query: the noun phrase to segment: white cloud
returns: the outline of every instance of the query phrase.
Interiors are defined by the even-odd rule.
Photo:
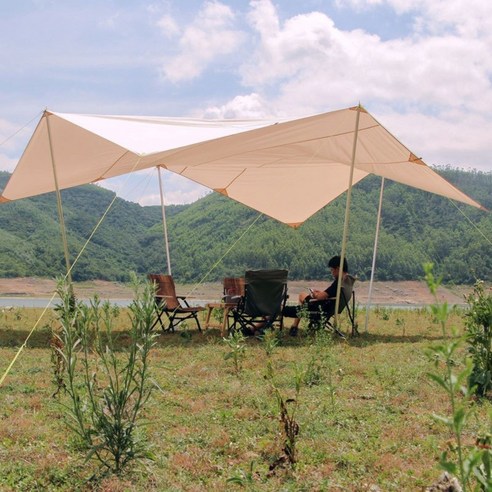
[[[0,119],[0,147],[6,152],[14,150],[17,146],[20,139],[22,139],[22,134],[26,133],[23,128],[19,128],[11,122],[4,119]]]
[[[213,119],[264,119],[271,115],[271,112],[267,110],[268,104],[259,94],[253,93],[248,95],[236,96],[230,101],[222,105],[208,107],[204,112],[203,117]]]
[[[157,24],[158,26],[166,37],[171,38],[178,34],[181,31],[177,23],[173,17],[169,15],[164,15],[158,20]]]
[[[158,174],[156,168],[150,168],[136,172],[131,175],[125,175],[105,180],[98,183],[98,185],[115,192],[119,196],[142,205],[161,205]],[[164,201],[165,205],[172,204],[182,204],[194,202],[211,191],[207,188],[199,185],[190,180],[172,172],[161,170],[161,179],[163,187]]]
[[[411,150],[424,160],[428,165],[449,165],[466,168],[487,169],[491,170],[491,166],[485,150],[490,144],[490,122],[481,115],[470,113],[465,115],[460,111],[450,112],[442,117],[438,117],[417,112],[397,113],[390,109],[387,113],[383,112],[378,116],[379,121],[385,126]]]
[[[487,138],[492,122],[489,111],[492,106],[492,39],[483,27],[482,17],[492,18],[486,15],[488,1],[474,0],[471,5],[459,2],[389,0],[385,2],[367,1],[344,2],[345,6],[369,9],[377,5],[390,5],[396,12],[417,15],[419,28],[413,35],[385,40],[363,29],[345,30],[338,28],[326,13],[316,12],[294,16],[281,23],[271,0],[253,0],[249,20],[257,36],[256,49],[240,68],[244,84],[259,94],[257,101],[264,101],[280,115],[302,115],[354,105],[360,102],[377,117],[387,115],[397,129],[408,128],[405,132],[427,155],[422,156],[430,163],[457,163],[490,169]],[[234,99],[221,107],[235,106]]]
[[[446,32],[453,30],[457,35],[467,37],[483,36],[492,37],[492,21],[490,0],[470,0],[466,1],[460,0],[336,0],[337,6],[342,9],[346,8],[358,11],[368,11],[373,8],[385,6],[393,9],[398,15],[409,14],[414,15],[416,32],[425,31],[435,34]]]
[[[282,102],[302,106],[313,97],[321,101],[339,100],[344,104],[352,104],[358,100],[395,101],[426,106],[433,105],[468,106],[478,110],[488,111],[487,106],[490,96],[490,77],[492,70],[492,59],[488,54],[490,46],[482,39],[470,39],[451,34],[384,41],[377,36],[361,30],[345,31],[338,29],[327,15],[320,13],[312,13],[293,17],[280,26],[268,0],[252,1],[253,11],[250,17],[261,40],[252,58],[243,65],[241,69],[246,86],[258,87],[279,84]],[[487,101],[482,99],[488,90]],[[273,17],[268,21],[264,21],[267,16]]]
[[[335,2],[277,2],[273,0],[253,0],[249,2],[152,0],[147,3],[127,2],[116,10],[103,2],[57,6],[52,2],[42,2],[43,8],[28,8],[20,2],[5,2],[0,20],[3,51],[0,62],[6,75],[0,85],[4,120],[0,120],[0,168],[12,170],[34,128],[12,136],[20,126],[6,121],[23,121],[45,106],[61,111],[86,113],[199,115],[211,118],[236,118],[295,117],[354,105],[360,102],[412,150],[430,164],[464,165],[490,170],[489,143],[492,124],[492,18],[489,0],[337,0],[338,14],[330,16]],[[187,180],[166,178],[166,202],[180,203],[200,197],[207,191]],[[136,185],[114,187],[121,196],[142,203],[159,203],[156,179]],[[312,4],[318,4],[319,12],[306,11]]]
[[[0,154],[0,170],[12,172],[17,164],[18,160],[16,159],[11,158],[5,154],[1,153]]]
[[[0,170],[12,172],[17,164],[18,158],[31,135],[33,128],[30,127],[30,122],[23,127],[19,127],[11,122],[0,118]]]
[[[184,204],[191,203],[203,197],[212,191],[195,183],[193,186],[186,190],[182,189],[174,189],[165,194],[164,201],[165,205],[176,204]],[[160,205],[160,194],[150,194],[140,197],[137,201],[141,206]]]
[[[235,52],[242,39],[242,33],[234,28],[234,14],[231,8],[224,4],[217,2],[207,2],[192,23],[185,28],[179,43],[179,53],[164,63],[162,70],[164,77],[174,83],[193,79],[201,75],[208,66],[224,56]]]

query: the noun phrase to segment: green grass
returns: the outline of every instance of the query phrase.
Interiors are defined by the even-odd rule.
[[[215,329],[200,334],[191,326],[191,338],[181,336],[181,332],[160,335],[151,360],[155,389],[146,408],[147,438],[157,459],[153,462],[137,464],[122,477],[109,477],[97,483],[97,489],[110,491],[286,490],[368,491],[373,484],[385,491],[418,490],[435,482],[441,473],[437,464],[440,453],[447,448],[452,437],[445,426],[432,418],[433,413],[446,414],[450,410],[446,395],[431,382],[425,373],[436,371],[424,353],[427,348],[441,340],[441,330],[425,311],[386,310],[371,313],[368,333],[347,341],[335,339],[330,347],[320,350],[311,338],[302,334],[296,338],[283,335],[272,356],[276,385],[286,398],[295,394],[295,363],[306,368],[314,356],[319,363],[318,376],[301,389],[297,421],[301,427],[297,442],[298,464],[294,472],[282,470],[268,477],[268,466],[279,454],[281,446],[279,416],[275,396],[265,377],[268,357],[259,340],[249,338],[241,372],[236,374],[232,359],[225,360],[224,355],[230,350]],[[50,326],[55,326],[54,315],[49,311],[0,388],[0,490],[92,490],[95,485],[89,480],[95,471],[95,463],[83,464],[83,455],[64,423],[60,401],[51,397],[54,390],[49,348]],[[0,313],[0,370],[2,375],[41,312],[33,308]],[[491,405],[487,402],[476,407],[476,415],[465,433],[465,443],[472,443],[476,433],[486,430]],[[452,313],[449,325],[463,329],[462,312]],[[123,309],[119,317],[121,331],[125,329],[126,315]],[[361,312],[358,318],[362,325],[365,314]],[[329,368],[332,378],[330,391]]]

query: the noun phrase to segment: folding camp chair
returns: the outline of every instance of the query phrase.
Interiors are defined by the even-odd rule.
[[[206,308],[199,306],[190,306],[184,296],[177,296],[176,293],[174,281],[171,275],[155,274],[149,274],[148,277],[150,281],[154,283],[156,290],[155,299],[155,303],[157,318],[152,328],[158,323],[164,331],[175,331],[175,327],[180,323],[188,319],[194,319],[198,327],[199,331],[202,331],[198,317],[198,313]],[[167,318],[170,324],[166,327],[162,317],[164,314]]]
[[[232,330],[240,329],[246,334],[254,334],[258,326],[263,330],[270,328],[276,323],[279,323],[281,328],[283,323],[282,312],[286,302],[287,296],[287,284],[288,270],[251,270],[245,272],[245,288],[244,295],[236,306],[232,311],[234,322]]]
[[[331,298],[326,301],[314,301],[308,302],[307,306],[309,319],[309,329],[315,329],[324,328],[332,331],[340,337],[345,338],[345,335],[333,323],[332,318],[334,317],[336,300],[335,298]],[[338,314],[341,314],[345,308],[351,324],[351,336],[358,336],[358,326],[355,317],[355,296],[354,285],[356,278],[350,275],[346,275],[342,284]]]
[[[217,327],[221,329],[221,336],[225,336],[225,328],[227,323],[228,330],[230,327],[230,320],[231,310],[236,307],[239,301],[244,295],[244,277],[227,277],[223,279],[223,296],[221,302],[215,303],[209,303],[206,305],[207,311],[205,326],[205,330],[211,327]],[[218,309],[222,310],[222,319],[220,324],[215,324],[210,321],[212,312],[214,309]]]

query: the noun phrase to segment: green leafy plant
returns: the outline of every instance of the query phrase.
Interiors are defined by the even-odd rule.
[[[280,343],[279,338],[278,332],[272,329],[267,329],[264,333],[260,338],[263,343],[263,347],[267,356],[270,357],[274,354],[275,350]]]
[[[397,317],[395,322],[397,326],[402,328],[402,336],[405,336],[405,328],[406,324],[405,323],[405,319],[402,317]]]
[[[224,308],[213,308],[212,312],[212,316],[216,323],[221,323],[223,319],[224,313]]]
[[[454,435],[455,443],[451,448],[451,454],[447,451],[443,452],[439,462],[441,467],[448,472],[459,477],[464,492],[468,490],[491,490],[492,484],[490,446],[465,446],[463,439],[464,429],[472,413],[471,404],[474,388],[469,388],[465,385],[472,371],[472,362],[469,358],[462,370],[457,370],[456,360],[464,342],[464,337],[458,337],[455,332],[453,338],[448,338],[447,328],[446,324],[448,319],[449,311],[447,303],[439,304],[437,300],[437,290],[441,281],[435,278],[432,271],[432,264],[424,264],[425,278],[429,289],[436,301],[431,307],[432,312],[437,321],[441,326],[444,338],[449,340],[447,342],[432,348],[429,354],[434,362],[436,368],[444,367],[443,373],[431,373],[427,375],[447,393],[451,408],[451,416],[434,415],[436,419],[444,423]]]
[[[381,307],[377,307],[376,310],[376,314],[379,315],[380,315],[381,319],[386,321],[390,319],[390,310],[384,307],[380,308]]]
[[[304,384],[309,387],[314,386],[320,384],[323,378],[323,367],[321,362],[317,356],[313,355],[309,361],[304,375]]]
[[[234,475],[226,480],[226,483],[238,485],[243,486],[250,486],[254,484],[254,479],[258,474],[254,471],[255,467],[255,462],[251,460],[249,467],[247,471],[241,469],[237,471]]]
[[[465,323],[467,331],[467,335],[466,339],[468,346],[468,350],[471,356],[473,363],[473,367],[469,379],[469,387],[476,387],[476,394],[481,397],[492,394],[492,296],[490,293],[486,294],[483,281],[476,281],[473,292],[465,298],[469,306],[469,310],[465,315]]]
[[[319,384],[325,381],[328,389],[329,399],[332,410],[335,411],[335,404],[336,386],[335,377],[336,357],[333,348],[333,338],[329,332],[323,331],[319,331],[314,334],[314,344],[313,342],[314,353],[306,371],[304,380],[307,386],[311,386],[315,384]]]
[[[57,350],[62,357],[66,368],[65,389],[70,402],[65,406],[71,418],[69,425],[87,452],[86,461],[94,457],[105,470],[119,474],[132,460],[152,457],[141,431],[141,422],[144,406],[151,394],[149,356],[157,335],[151,331],[155,316],[153,287],[147,284],[143,287],[134,277],[135,299],[130,306],[130,319],[129,342],[125,351],[117,351],[112,323],[118,312],[107,302],[101,303],[97,296],[87,305],[75,300],[66,284],[59,281],[58,292],[62,302],[57,308],[61,328]]]
[[[242,370],[242,364],[245,357],[246,351],[246,343],[245,345],[246,338],[240,330],[236,330],[231,332],[228,337],[223,338],[224,343],[229,347],[230,351],[224,355],[224,359],[227,360],[232,359],[234,366],[235,375],[239,376]]]

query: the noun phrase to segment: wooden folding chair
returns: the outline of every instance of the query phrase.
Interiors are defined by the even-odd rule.
[[[174,332],[176,327],[183,321],[190,319],[194,319],[200,332],[202,332],[198,316],[198,313],[206,309],[202,306],[190,306],[185,296],[177,296],[176,293],[174,281],[171,275],[155,274],[149,274],[148,277],[150,281],[154,283],[156,289],[155,302],[157,318],[152,328],[158,323],[164,331],[170,331]],[[165,315],[169,323],[166,327],[162,316]]]

